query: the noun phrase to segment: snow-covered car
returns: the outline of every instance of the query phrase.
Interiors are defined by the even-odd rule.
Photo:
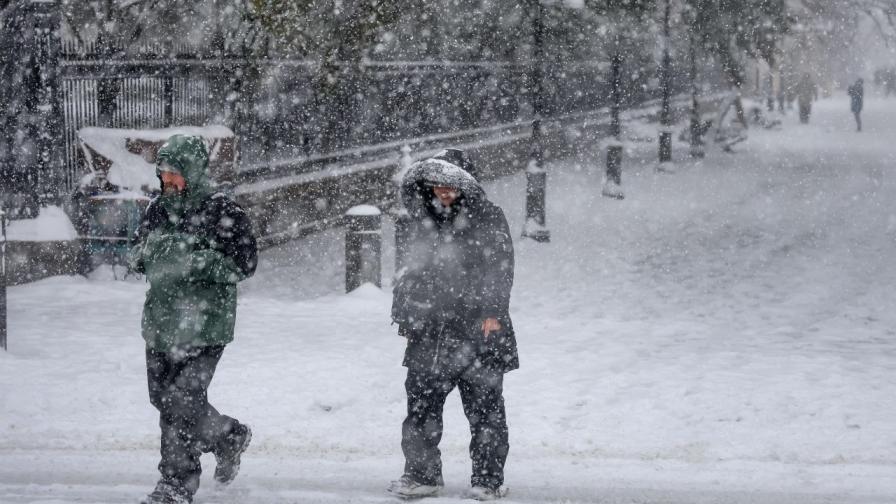
[[[88,271],[100,264],[125,264],[125,256],[132,243],[143,211],[153,196],[159,193],[159,180],[156,174],[155,162],[158,150],[169,137],[176,134],[196,135],[203,138],[210,153],[209,171],[212,178],[221,184],[231,181],[235,172],[236,154],[236,138],[231,130],[222,126],[207,126],[141,130],[86,127],[78,131],[79,148],[78,159],[84,174],[69,201],[68,212],[85,246],[84,270]]]

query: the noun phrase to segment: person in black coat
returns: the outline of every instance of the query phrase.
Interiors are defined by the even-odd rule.
[[[850,96],[851,110],[855,118],[857,126],[857,131],[861,132],[862,128],[861,115],[860,115],[863,108],[864,96],[864,88],[863,79],[859,78],[853,85],[849,86],[848,91],[849,96]]]
[[[797,102],[798,100],[800,122],[804,124],[808,123],[811,114],[812,102],[818,99],[818,91],[817,87],[809,73],[805,73],[796,86]]]
[[[509,445],[503,395],[503,374],[519,366],[516,341],[508,309],[514,269],[513,247],[508,225],[501,208],[489,201],[477,180],[460,166],[468,163],[460,150],[449,150],[412,166],[402,179],[401,196],[408,215],[399,224],[402,236],[399,253],[401,262],[393,295],[392,318],[408,341],[403,364],[408,368],[406,383],[408,411],[402,430],[402,449],[406,459],[404,475],[390,486],[389,491],[403,497],[420,497],[437,494],[443,485],[439,445],[442,432],[442,409],[448,394],[457,386],[471,430],[470,452],[473,464],[471,497],[485,501],[504,496],[503,471]]]

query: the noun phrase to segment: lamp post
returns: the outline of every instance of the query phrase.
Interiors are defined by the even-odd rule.
[[[663,46],[660,71],[660,81],[662,96],[660,116],[659,153],[659,171],[665,171],[662,164],[672,162],[672,124],[670,107],[671,93],[671,58],[669,50],[670,40],[670,28],[671,0],[666,0],[663,19]]]
[[[532,105],[535,118],[532,124],[531,149],[526,171],[527,186],[526,195],[526,221],[522,234],[523,238],[529,238],[537,242],[545,243],[550,241],[550,232],[546,226],[546,196],[547,174],[544,168],[545,148],[542,126],[542,119],[545,111],[544,80],[544,53],[543,40],[544,32],[543,7],[540,0],[535,0],[534,5],[535,12],[533,18],[533,61],[531,71],[531,77],[534,88],[532,99]]]
[[[702,158],[705,156],[703,138],[702,140],[703,130],[702,119],[700,111],[699,94],[699,84],[697,64],[697,45],[695,33],[696,29],[694,25],[696,24],[695,14],[689,10],[686,10],[687,22],[690,27],[688,40],[689,74],[691,89],[690,134],[690,156],[693,158]]]
[[[395,199],[397,208],[394,225],[395,243],[395,256],[394,279],[399,278],[403,273],[403,269],[406,264],[406,258],[408,250],[409,230],[411,223],[411,219],[402,201],[402,195],[401,190],[403,177],[410,169],[414,161],[412,155],[412,151],[409,145],[405,144],[401,148],[399,157],[398,168],[393,178],[394,186],[396,193]]]
[[[6,225],[6,214],[2,208],[0,208],[0,240],[0,271],[0,347],[7,351],[7,262],[6,258],[7,248]]]
[[[612,139],[608,142],[606,161],[606,170],[601,194],[606,197],[617,199],[624,199],[624,194],[621,187],[621,168],[623,153],[623,146],[621,140],[621,124],[620,120],[621,98],[621,75],[623,59],[617,43],[617,49],[612,58],[611,67],[611,112],[610,135]]]

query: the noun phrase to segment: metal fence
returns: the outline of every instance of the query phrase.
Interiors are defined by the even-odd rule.
[[[321,78],[320,69],[310,61],[277,59],[249,60],[232,55],[189,52],[185,49],[131,48],[126,58],[123,52],[67,42],[62,45],[59,59],[60,101],[63,113],[64,161],[63,189],[69,192],[80,176],[76,132],[85,125],[135,129],[225,122],[240,138],[241,171],[262,171],[267,166],[288,160],[407,139],[511,123],[532,117],[533,90],[531,64],[494,61],[468,62],[413,62],[399,61],[365,62],[358,65],[340,64],[337,68],[341,80],[337,92],[347,95],[341,100],[333,99],[324,110],[311,107],[315,79]],[[605,65],[598,62],[578,62],[546,68],[544,74],[543,114],[550,116],[602,108],[609,100]],[[627,83],[627,104],[640,104],[658,93],[636,77]],[[245,76],[256,75],[254,83]]]
[[[70,191],[80,178],[77,132],[81,127],[92,126],[137,129],[160,128],[177,125],[207,123],[212,115],[207,73],[203,72],[200,78],[192,78],[192,58],[160,57],[161,48],[145,47],[137,50],[137,56],[124,58],[119,51],[109,49],[99,50],[95,43],[81,44],[62,42],[58,59],[59,99],[62,113],[63,157],[63,191]]]
[[[547,61],[536,64],[531,61],[368,61],[334,64],[324,69],[317,63],[300,59],[250,58],[228,52],[222,47],[194,48],[165,45],[118,48],[99,42],[85,43],[59,39],[51,4],[34,4],[46,28],[37,36],[40,40],[24,49],[40,52],[38,119],[27,134],[50,131],[50,139],[41,139],[41,158],[34,162],[42,193],[62,197],[73,189],[82,175],[78,162],[77,130],[86,126],[142,129],[187,125],[225,124],[240,137],[240,170],[246,174],[306,170],[291,164],[289,160],[313,158],[405,140],[493,127],[533,119],[537,91],[541,116],[553,117],[603,108],[609,100],[608,65],[595,61]],[[659,96],[647,70],[626,72],[624,106],[633,106]],[[339,79],[335,87],[321,90],[320,83],[333,75]],[[684,86],[688,79],[672,78],[678,86]]]

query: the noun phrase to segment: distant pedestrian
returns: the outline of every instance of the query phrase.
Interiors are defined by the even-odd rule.
[[[809,73],[805,73],[797,84],[796,88],[799,111],[800,122],[804,124],[808,123],[811,114],[812,102],[817,99],[817,87]]]
[[[143,311],[142,334],[145,341],[147,373],[150,402],[159,411],[161,432],[161,460],[158,466],[161,476],[154,490],[142,502],[146,504],[190,504],[200,482],[200,454],[212,452],[217,462],[214,478],[219,484],[228,484],[238,473],[241,456],[252,438],[249,427],[230,417],[221,414],[208,402],[207,391],[225,346],[233,339],[237,300],[237,282],[252,275],[256,267],[257,248],[248,216],[232,199],[214,189],[207,175],[208,153],[201,137],[174,134],[159,150],[157,172],[161,182],[162,194],[151,201],[145,212],[131,256],[131,269],[145,274],[149,284]]]
[[[784,113],[784,92],[781,71],[779,70],[772,73],[772,92],[773,108],[776,102],[777,106],[778,112],[782,114]]]
[[[896,68],[886,68],[881,71],[880,78],[882,87],[883,85],[885,97],[888,97],[892,94],[896,94]]]
[[[863,79],[859,78],[853,85],[849,86],[848,90],[851,106],[851,110],[855,118],[857,126],[857,132],[862,130],[861,112],[863,108],[864,94],[864,88]]]
[[[405,458],[404,474],[388,488],[391,493],[403,498],[417,498],[436,495],[443,485],[439,445],[443,427],[443,407],[450,392],[458,388],[471,433],[470,453],[472,469],[470,497],[479,500],[492,500],[505,496],[504,466],[509,446],[503,394],[503,374],[518,367],[516,341],[509,314],[510,291],[513,282],[514,262],[512,240],[503,211],[489,200],[459,151],[447,150],[435,157],[414,164],[403,177],[401,195],[409,218],[406,259],[394,288],[392,317],[399,325],[399,334],[408,339],[403,363],[406,367],[407,415],[402,427],[402,448]]]

